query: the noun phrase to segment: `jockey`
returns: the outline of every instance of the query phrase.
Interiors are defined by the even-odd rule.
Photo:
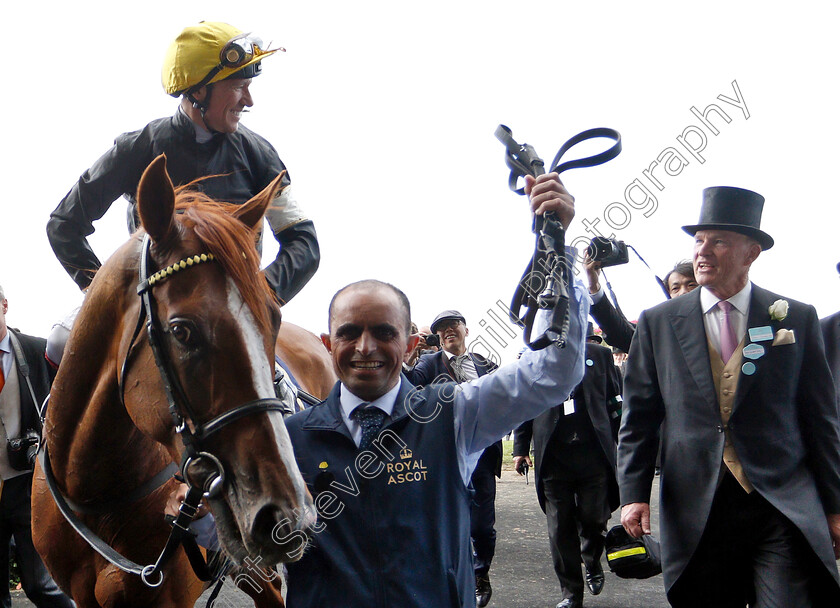
[[[128,227],[133,232],[139,225],[136,210],[135,194],[141,175],[149,163],[162,152],[167,155],[167,169],[176,187],[209,176],[193,186],[218,200],[241,205],[258,193],[286,168],[275,150],[267,140],[239,124],[240,117],[253,103],[249,87],[252,78],[260,74],[262,59],[281,49],[266,50],[260,40],[225,23],[203,22],[183,30],[169,47],[162,69],[162,83],[166,93],[181,100],[174,116],[154,120],[141,130],[120,135],[113,146],[88,169],[52,213],[47,226],[48,238],[59,261],[83,291],[87,288],[101,264],[86,238],[94,232],[93,223],[104,215],[114,201],[121,195],[129,200]],[[281,304],[288,302],[313,276],[319,265],[320,251],[314,226],[293,198],[287,173],[284,189],[268,210],[266,217],[280,248],[275,260],[265,269],[265,275]]]

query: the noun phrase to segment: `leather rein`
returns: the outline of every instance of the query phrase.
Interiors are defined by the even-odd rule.
[[[565,230],[553,211],[535,217],[532,230],[536,235],[535,250],[515,290],[509,310],[511,320],[524,329],[524,341],[531,350],[539,350],[556,343],[561,349],[565,344],[569,326],[568,303],[573,284],[572,269],[575,260],[567,259],[565,249]],[[621,151],[621,136],[616,130],[608,128],[595,128],[581,132],[565,142],[554,157],[549,171],[560,174],[570,169],[596,166],[605,163],[619,155]],[[513,139],[511,130],[506,125],[498,125],[494,135],[505,147],[505,161],[510,172],[508,184],[511,191],[524,196],[524,188],[517,188],[518,179],[527,175],[536,177],[545,173],[545,165],[532,146],[526,143],[520,144]],[[561,162],[564,155],[577,144],[595,138],[607,138],[614,142],[606,151],[591,156]],[[532,329],[538,309],[552,309],[550,325],[540,337],[531,340]],[[522,308],[528,309],[522,314]]]
[[[214,577],[189,528],[203,498],[212,498],[220,494],[225,484],[224,466],[216,456],[202,449],[202,443],[229,424],[246,416],[274,411],[287,412],[289,407],[277,398],[267,398],[251,401],[223,413],[204,423],[199,423],[196,413],[176,375],[164,347],[165,334],[156,315],[152,288],[181,271],[197,265],[214,261],[213,254],[200,254],[186,258],[149,276],[151,238],[147,234],[143,240],[140,258],[139,284],[136,290],[142,301],[138,320],[127,353],[120,370],[119,385],[120,399],[124,406],[125,380],[130,359],[140,333],[145,323],[149,342],[162,382],[174,428],[180,437],[184,447],[183,459],[180,468],[181,479],[188,485],[187,495],[171,525],[170,536],[155,563],[142,566],[123,556],[104,541],[80,520],[74,511],[85,512],[94,511],[71,503],[60,491],[54,477],[45,442],[40,457],[48,486],[61,513],[81,537],[107,561],[125,572],[138,575],[147,586],[156,587],[162,584],[164,576],[163,569],[179,546],[183,546],[195,573],[201,581],[211,581]],[[173,462],[168,467],[130,494],[138,500],[163,485],[177,468]],[[210,471],[201,480],[190,476],[190,469],[199,462],[208,462]],[[120,500],[119,504],[128,504],[127,500]]]

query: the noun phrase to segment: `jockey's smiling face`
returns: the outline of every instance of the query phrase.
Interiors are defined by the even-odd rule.
[[[322,341],[330,352],[335,370],[342,383],[356,396],[366,401],[373,401],[391,390],[399,381],[405,356],[412,351],[419,338],[408,333],[408,312],[396,294],[388,287],[365,285],[351,286],[337,296],[333,303],[330,318],[330,335],[322,334]]]
[[[209,87],[204,87],[195,94],[196,99],[203,102],[209,91],[209,101],[204,117],[205,125],[215,131],[222,133],[234,133],[238,127],[242,111],[254,105],[249,89],[251,78],[230,78],[216,83]]]

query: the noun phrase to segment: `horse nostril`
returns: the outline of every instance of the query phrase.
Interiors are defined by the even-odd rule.
[[[286,543],[290,537],[295,534],[296,526],[296,522],[294,517],[290,515],[286,515],[282,509],[275,505],[266,505],[259,510],[253,522],[252,531],[252,536],[254,540],[260,544],[265,545],[272,543],[279,545]]]

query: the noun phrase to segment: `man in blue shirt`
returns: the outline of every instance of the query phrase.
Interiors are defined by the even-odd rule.
[[[552,345],[541,351],[528,351],[517,361],[501,367],[494,373],[463,384],[441,383],[417,389],[402,374],[402,362],[419,340],[410,334],[410,308],[406,296],[395,287],[378,281],[364,281],[347,286],[335,295],[330,306],[329,333],[322,336],[340,380],[324,403],[286,419],[299,466],[317,507],[320,519],[300,560],[289,565],[287,605],[291,608],[340,605],[380,607],[476,606],[469,530],[469,479],[483,450],[517,425],[565,398],[583,377],[583,346],[588,305],[584,289],[578,285],[570,299],[570,326],[565,350]],[[574,215],[574,202],[554,173],[526,182],[533,212],[554,211],[566,227]]]

